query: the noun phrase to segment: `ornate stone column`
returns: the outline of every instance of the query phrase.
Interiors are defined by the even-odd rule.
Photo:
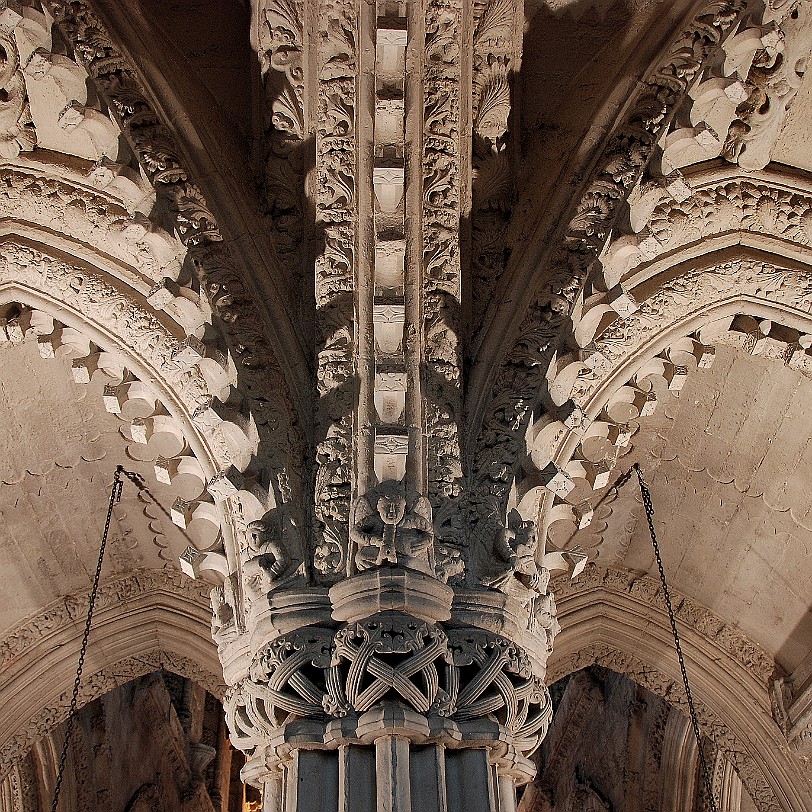
[[[226,678],[232,685],[225,702],[232,741],[249,756],[242,778],[264,789],[265,811],[365,810],[514,810],[515,787],[532,779],[535,769],[529,758],[545,734],[553,712],[544,679],[545,662],[556,627],[552,595],[530,591],[512,570],[504,572],[506,590],[453,589],[429,571],[430,546],[418,558],[411,554],[419,535],[409,526],[419,515],[409,503],[396,524],[384,521],[392,504],[383,496],[378,503],[382,511],[367,522],[367,544],[358,551],[355,561],[374,560],[372,566],[326,590],[282,587],[252,605],[247,633],[229,639],[220,635]]]
[[[469,119],[506,121],[511,100],[507,66],[521,36],[521,4],[459,0],[396,1],[320,0],[314,15],[294,0],[257,0],[254,11],[265,53],[267,104],[273,113],[295,99],[297,132],[312,133],[315,146],[315,217],[324,239],[315,263],[316,434],[309,531],[290,509],[275,506],[237,529],[239,567],[214,594],[214,632],[229,688],[225,703],[231,741],[248,756],[242,778],[263,790],[264,812],[455,812],[513,812],[517,787],[533,778],[532,754],[545,734],[553,711],[545,683],[546,663],[557,628],[549,568],[567,566],[560,553],[545,556],[533,520],[471,490],[463,464],[462,311],[463,284],[461,224],[470,213],[472,163]],[[487,143],[499,157],[507,146],[503,125]],[[470,64],[475,41],[479,72]],[[489,42],[503,55],[489,58]],[[495,66],[483,80],[484,64]]]

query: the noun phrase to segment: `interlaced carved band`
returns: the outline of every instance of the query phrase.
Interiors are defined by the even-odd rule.
[[[326,723],[333,719],[359,716],[384,700],[393,700],[429,719],[445,718],[461,727],[475,720],[490,719],[496,729],[508,735],[518,750],[529,755],[542,740],[552,717],[551,699],[542,679],[533,674],[527,653],[505,638],[477,629],[444,629],[394,612],[348,625],[336,631],[318,627],[301,630],[273,641],[256,657],[248,679],[231,690],[224,701],[235,744],[248,751],[296,719],[309,719]]]

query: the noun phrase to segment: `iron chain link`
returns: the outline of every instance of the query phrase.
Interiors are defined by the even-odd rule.
[[[658,568],[674,640],[691,719],[692,726],[698,749],[699,758],[712,812],[718,812],[713,792],[712,780],[702,744],[700,728],[689,682],[671,598],[666,578],[653,521],[654,509],[649,490],[644,480],[640,465],[635,462],[634,467],[638,479],[649,530]]]
[[[120,501],[122,486],[121,475],[125,469],[119,465],[116,469],[112,486],[95,575],[91,592],[89,598],[88,609],[73,688],[64,740],[59,761],[52,805],[51,812],[56,812],[62,785],[71,735],[74,726],[82,675],[95,603],[97,595],[112,515],[114,505]]]

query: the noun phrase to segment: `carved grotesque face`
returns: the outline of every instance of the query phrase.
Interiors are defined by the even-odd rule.
[[[405,497],[398,495],[391,495],[387,494],[379,497],[377,504],[377,509],[381,517],[385,524],[396,525],[404,518],[406,503]]]

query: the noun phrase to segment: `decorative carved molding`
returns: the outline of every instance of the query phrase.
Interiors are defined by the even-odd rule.
[[[194,270],[222,329],[237,370],[250,421],[258,434],[257,454],[261,465],[266,467],[275,498],[303,525],[299,508],[292,504],[292,493],[300,494],[305,479],[301,463],[305,448],[288,381],[290,370],[282,370],[257,309],[258,296],[252,282],[238,270],[231,251],[223,245],[221,233],[199,187],[191,180],[170,130],[161,122],[136,74],[87,3],[52,0],[47,4],[55,21],[115,115],[144,170],[171,217],[171,225],[188,252]],[[293,445],[300,453],[289,453]],[[234,505],[239,517],[240,502]]]
[[[423,82],[422,239],[423,372],[421,381],[423,400],[427,494],[435,511],[439,536],[453,546],[461,541],[443,527],[442,516],[459,509],[458,500],[461,490],[462,367],[460,341],[461,270],[460,261],[460,222],[465,192],[461,175],[461,69],[465,24],[460,0],[430,0],[425,7],[426,17]]]
[[[215,676],[201,670],[200,663],[179,655],[160,650],[155,650],[148,654],[125,659],[106,669],[86,676],[83,680],[79,695],[78,707],[80,708],[105,694],[117,686],[136,678],[160,669],[168,670],[194,681],[219,699],[224,695],[224,687]],[[0,776],[6,775],[16,761],[28,751],[34,744],[67,719],[72,689],[68,689],[51,705],[40,710],[29,722],[24,729],[14,735],[0,746]]]
[[[355,5],[351,0],[323,0],[318,8],[319,28],[316,151],[316,224],[323,237],[323,249],[317,257],[315,266],[317,395],[316,420],[316,463],[314,507],[318,524],[314,563],[317,573],[328,582],[335,580],[347,568],[348,530],[353,483],[353,433],[355,397],[353,386],[356,346],[354,300],[357,273],[356,262],[357,161],[356,126],[358,51],[358,23]]]
[[[7,629],[0,641],[0,672],[6,670],[8,666],[46,638],[76,626],[86,616],[88,595],[79,595],[58,599],[36,614]],[[193,605],[208,612],[210,606],[208,585],[185,578],[176,570],[160,570],[143,569],[131,572],[124,576],[101,584],[96,601],[96,610],[118,606],[124,602],[159,591],[166,591],[176,595],[181,595]]]
[[[723,651],[733,659],[761,685],[767,688],[777,669],[776,662],[735,626],[726,622],[710,610],[687,597],[675,592],[672,587],[671,594],[677,620],[704,638],[714,647]],[[567,599],[587,591],[602,590],[611,595],[623,596],[641,605],[665,611],[664,598],[659,580],[648,576],[636,576],[628,571],[615,568],[605,569],[590,563],[578,578],[571,580],[560,578],[555,581],[554,585],[559,604],[563,604]],[[555,681],[565,674],[559,665],[551,659],[550,672],[550,682]]]
[[[479,523],[491,524],[491,534],[504,516],[517,461],[521,456],[524,432],[534,408],[539,405],[549,365],[568,332],[570,314],[580,294],[583,281],[605,243],[625,200],[636,186],[661,137],[665,135],[676,107],[686,96],[690,84],[702,68],[708,55],[718,48],[726,32],[738,22],[744,5],[740,2],[710,5],[700,10],[680,37],[670,47],[663,62],[655,68],[627,107],[624,119],[607,139],[586,188],[574,208],[574,215],[565,228],[564,238],[552,254],[543,286],[538,289],[522,320],[518,334],[498,371],[477,439],[473,476],[474,497],[486,508],[479,508]]]

